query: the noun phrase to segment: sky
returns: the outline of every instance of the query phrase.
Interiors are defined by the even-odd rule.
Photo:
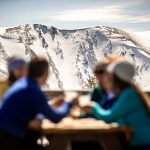
[[[123,29],[135,31],[143,31],[150,30],[150,0],[0,0],[0,27],[11,27],[26,24],[33,24],[37,23],[49,26],[54,26],[60,29],[73,29],[90,27],[99,26],[109,26],[118,28]]]

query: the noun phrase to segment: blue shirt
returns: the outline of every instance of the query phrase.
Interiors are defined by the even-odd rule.
[[[95,117],[99,119],[101,119],[107,122],[117,122],[121,124],[126,125],[133,128],[132,138],[131,145],[145,145],[150,143],[150,115],[146,109],[146,108],[142,100],[136,91],[132,88],[128,88],[122,91],[114,104],[110,109],[106,110],[105,110],[97,104],[94,105],[92,111]]]
[[[107,109],[111,108],[114,103],[115,103],[115,102],[116,97],[115,99],[114,94],[113,90],[109,92],[104,91],[104,90],[100,85],[96,85],[95,89],[94,87],[93,90],[89,93],[91,97],[91,100],[96,102],[99,103],[102,108]]]
[[[56,109],[48,104],[48,99],[43,91],[42,92],[40,86],[35,79],[28,77],[26,77],[19,80],[12,85],[8,90],[4,96],[3,99],[1,106],[0,113],[0,130],[3,130],[9,132],[18,136],[22,138],[25,138],[28,128],[28,124],[38,113],[42,114],[53,122],[56,123],[59,121],[69,113],[69,108],[71,107],[69,103],[65,103],[58,109]]]
[[[111,108],[115,102],[116,98],[114,92],[115,91],[112,91],[105,93],[105,95],[104,95],[102,100],[100,102],[100,106],[104,109],[106,110]]]

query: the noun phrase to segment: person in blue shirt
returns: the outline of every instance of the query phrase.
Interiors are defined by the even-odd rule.
[[[109,76],[106,70],[107,66],[111,63],[116,61],[122,58],[123,57],[117,56],[113,55],[115,56],[108,56],[104,58],[104,59],[97,62],[94,68],[94,72],[97,82],[97,84],[92,90],[89,94],[91,98],[91,100],[96,102],[100,104],[104,109],[108,109],[112,107],[115,102],[115,95],[113,89],[111,87],[109,80]]]
[[[143,93],[133,82],[133,77],[135,73],[135,70],[134,65],[125,60],[121,60],[114,63],[108,66],[108,72],[109,72],[113,87],[117,96],[116,102],[114,104],[111,108],[107,110],[103,109],[100,105],[96,103],[92,103],[83,108],[84,111],[91,112],[97,119],[101,119],[109,123],[112,122],[117,122],[121,125],[125,125],[131,127],[133,130],[131,137],[132,137],[131,141],[129,143],[129,149],[134,150],[150,150],[150,103],[150,99],[147,94]]]
[[[10,59],[9,57],[7,69],[8,73],[8,77],[6,79],[0,80],[0,102],[1,104],[1,100],[4,94],[7,90],[14,82],[22,77],[27,75],[28,68],[28,64],[27,63],[23,58],[17,57],[11,57]]]
[[[3,150],[13,150],[28,149],[32,149],[32,147],[28,144],[26,139],[28,132],[28,123],[38,114],[42,114],[53,122],[56,123],[58,122],[69,113],[69,110],[71,106],[71,102],[66,100],[62,105],[62,106],[57,109],[56,109],[48,104],[48,99],[44,93],[41,89],[40,85],[43,85],[46,81],[48,77],[48,69],[49,65],[48,62],[43,58],[37,57],[33,59],[32,59],[30,63],[29,64],[29,73],[27,77],[24,77],[14,83],[8,90],[5,94],[2,101],[2,105],[0,111],[0,149]]]

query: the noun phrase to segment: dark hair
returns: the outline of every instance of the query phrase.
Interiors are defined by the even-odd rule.
[[[8,79],[9,81],[9,85],[12,85],[17,79],[12,71],[11,73],[10,71]]]
[[[32,77],[36,78],[37,77],[41,77],[45,72],[46,71],[47,71],[49,66],[48,62],[45,58],[39,57],[35,57],[37,58],[32,59],[29,64],[29,76]]]
[[[106,72],[106,70],[101,70],[99,71],[95,71],[94,74],[96,75],[100,75]]]
[[[107,67],[109,63],[103,62],[97,62],[94,69],[94,74],[101,74],[105,72]]]
[[[135,88],[135,90],[139,96],[140,96],[143,103],[147,109],[147,110],[149,113],[150,116],[150,99],[149,95],[141,90],[141,88],[136,85],[132,83],[128,83],[123,81],[117,77],[117,76],[113,74],[112,76],[112,80],[114,87],[116,87],[120,89],[120,90],[124,90],[125,88],[132,87],[134,90]]]
[[[112,75],[112,79],[114,87],[116,87],[120,89],[121,90],[125,89],[126,88],[131,87],[131,84],[122,80],[119,78],[114,74]]]

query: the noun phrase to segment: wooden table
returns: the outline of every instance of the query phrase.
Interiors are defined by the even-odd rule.
[[[98,141],[101,145],[104,150],[122,150],[124,149],[120,141],[120,139],[123,135],[124,137],[129,135],[131,131],[131,129],[127,127],[121,127],[114,123],[115,124],[106,124],[105,122],[93,119],[88,118],[86,119],[82,119],[74,120],[70,118],[64,118],[60,123],[56,124],[54,124],[47,120],[44,120],[42,124],[41,130],[43,134],[47,137],[50,142],[50,149],[55,150],[66,150],[67,148],[68,143],[70,143],[72,141]]]

